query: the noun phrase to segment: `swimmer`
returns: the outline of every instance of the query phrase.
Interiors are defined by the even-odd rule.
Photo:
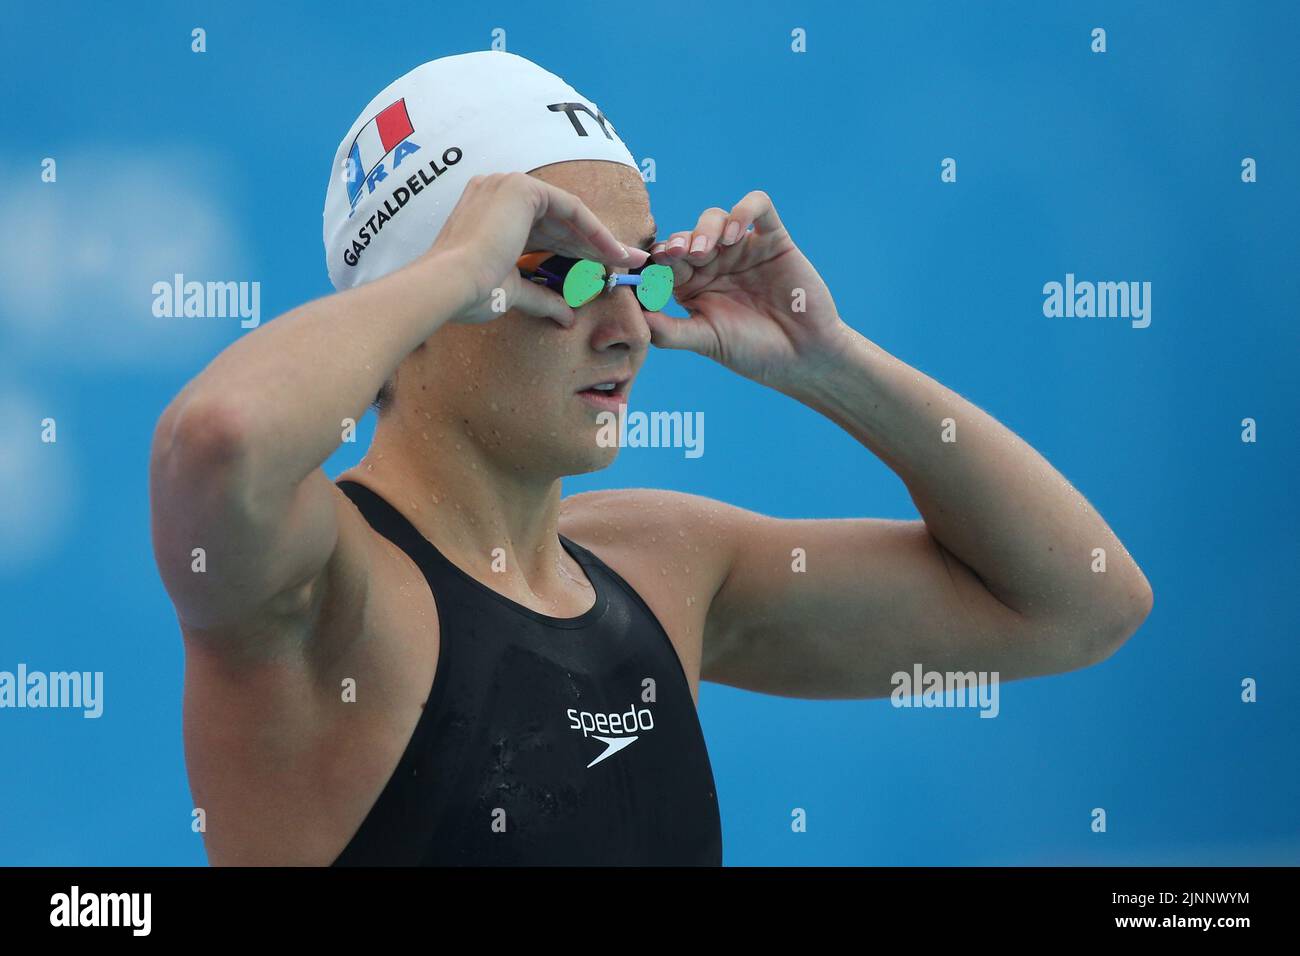
[[[207,857],[217,865],[720,865],[723,846],[718,796],[696,709],[701,680],[787,697],[847,700],[890,696],[895,673],[925,669],[997,672],[1004,681],[1065,672],[1104,661],[1137,630],[1153,603],[1146,578],[1099,514],[1040,454],[985,412],[844,323],[829,290],[760,189],[662,236],[637,165],[609,117],[559,77],[512,53],[478,52],[432,60],[401,77],[370,101],[339,144],[328,181],[323,227],[332,294],[301,305],[233,342],[179,392],[157,422],[150,463],[155,556],[186,646],[184,737],[194,804],[205,809]],[[618,449],[597,441],[603,413],[626,404],[651,346],[692,351],[828,418],[903,480],[921,519],[785,519],[692,494],[640,488],[561,495],[562,478],[607,468]],[[373,441],[362,461],[333,480],[321,468],[373,403],[379,409]],[[661,311],[670,293],[690,315],[680,320]],[[1105,573],[1092,573],[1097,548],[1105,551]]]

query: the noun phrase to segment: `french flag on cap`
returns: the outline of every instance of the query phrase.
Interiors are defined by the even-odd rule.
[[[372,118],[360,131],[354,141],[347,160],[347,185],[350,204],[354,208],[360,196],[363,183],[390,152],[414,132],[406,107],[404,99],[399,99]]]

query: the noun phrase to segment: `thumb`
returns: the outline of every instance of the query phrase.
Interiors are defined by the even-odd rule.
[[[696,312],[692,311],[690,318],[682,319],[666,315],[662,312],[643,312],[651,332],[651,342],[657,347],[692,351],[707,356],[713,355],[716,337],[711,326]]]

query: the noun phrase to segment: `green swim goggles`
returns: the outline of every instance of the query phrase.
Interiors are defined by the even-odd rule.
[[[603,292],[619,285],[635,286],[635,295],[646,311],[658,311],[665,307],[672,295],[674,286],[674,275],[670,266],[650,262],[625,274],[610,273],[602,263],[586,259],[576,259],[538,251],[521,257],[516,263],[523,277],[561,293],[569,307],[577,308],[590,302]]]

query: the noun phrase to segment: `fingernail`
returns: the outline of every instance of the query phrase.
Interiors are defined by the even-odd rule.
[[[685,246],[685,239],[682,237],[678,237],[669,241],[666,248],[671,251],[681,248]]]
[[[664,251],[666,247],[664,243],[659,243],[653,247],[651,251],[653,255],[658,254]]]
[[[693,240],[690,251],[693,254],[704,250],[708,243],[708,237],[704,235],[699,235]]]
[[[723,243],[728,245],[734,242],[739,234],[740,226],[738,222],[732,221],[726,227],[723,238]]]

